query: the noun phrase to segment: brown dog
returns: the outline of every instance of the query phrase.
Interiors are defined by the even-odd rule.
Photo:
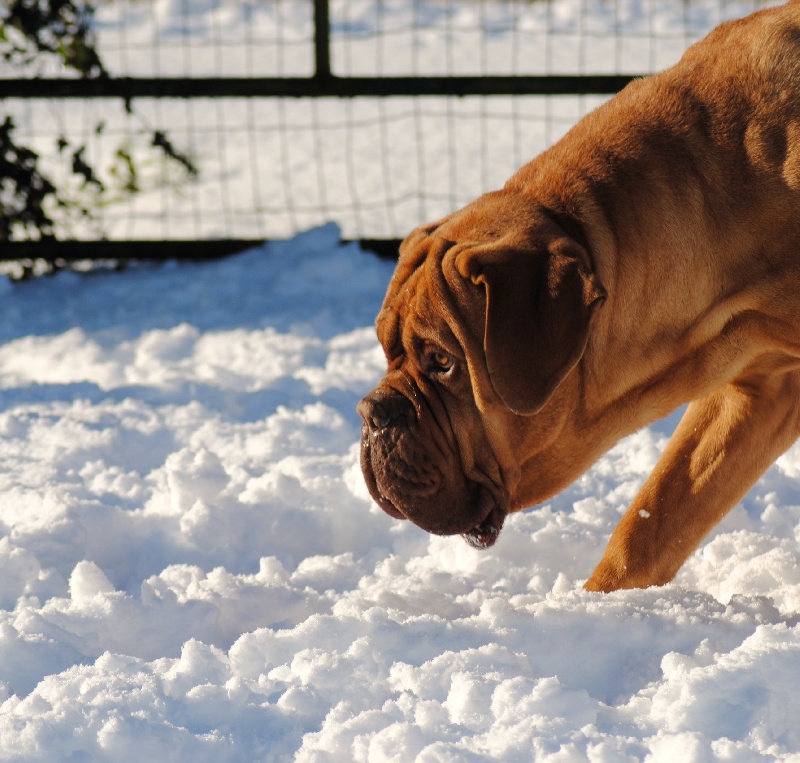
[[[372,497],[388,513],[437,534],[463,534],[476,547],[492,545],[508,513],[542,501],[571,483],[620,438],[691,400],[661,459],[612,536],[604,556],[585,587],[605,591],[664,583],[770,464],[800,435],[800,1],[719,26],[667,72],[636,82],[578,123],[561,141],[518,172],[502,190],[484,196],[442,221],[418,229],[406,239],[376,327],[389,364],[385,379],[358,406],[363,419],[362,466]]]

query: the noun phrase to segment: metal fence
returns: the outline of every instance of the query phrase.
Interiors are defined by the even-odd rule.
[[[560,137],[578,118],[634,78],[675,62],[686,47],[718,23],[774,2],[715,0],[107,0],[97,6],[94,29],[107,76],[76,78],[44,55],[21,68],[0,64],[0,113],[12,114],[21,140],[34,147],[51,175],[92,206],[92,190],[70,178],[57,145],[81,146],[101,175],[105,192],[92,217],[59,220],[56,243],[23,239],[0,243],[2,258],[205,256],[237,250],[254,241],[288,237],[301,230],[331,221],[338,223],[343,238],[367,240],[374,248],[388,241],[390,250],[415,224],[441,216],[502,183],[513,171]],[[141,135],[163,134],[199,169],[196,177],[169,162]],[[138,167],[134,193],[129,170],[134,157]]]

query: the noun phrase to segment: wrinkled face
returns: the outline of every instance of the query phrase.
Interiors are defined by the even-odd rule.
[[[506,515],[539,495],[532,485],[541,475],[532,456],[553,441],[570,406],[564,392],[553,394],[585,351],[592,308],[606,295],[591,271],[585,249],[562,230],[541,206],[520,194],[504,191],[487,195],[442,222],[416,230],[406,241],[376,325],[389,368],[382,382],[357,406],[363,420],[361,462],[366,482],[374,500],[392,517],[406,518],[434,534],[462,534],[474,546],[484,548],[495,543]]]
[[[378,335],[387,357],[388,371],[378,387],[361,401],[358,408],[363,420],[361,462],[366,482],[375,501],[392,517],[407,518],[429,532],[442,535],[461,534],[475,547],[489,547],[497,538],[507,510],[508,497],[501,468],[494,455],[477,402],[468,360],[473,347],[481,345],[483,316],[467,318],[445,276],[441,260],[448,249],[444,241],[429,247],[426,260],[408,267],[401,262],[377,321]],[[469,283],[475,292],[472,298],[479,311],[480,289]]]

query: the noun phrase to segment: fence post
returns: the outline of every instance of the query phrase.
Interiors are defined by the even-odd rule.
[[[314,34],[315,48],[315,79],[328,81],[331,76],[330,49],[330,21],[328,0],[314,0],[314,22],[315,30]]]

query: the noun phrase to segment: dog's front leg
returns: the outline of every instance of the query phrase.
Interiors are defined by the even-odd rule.
[[[800,373],[793,371],[780,374],[752,376],[724,386],[705,399],[691,403],[654,470],[613,533],[603,558],[585,585],[588,590],[604,591],[664,584],[672,579],[682,564],[707,534],[741,498],[764,471],[800,434]]]

